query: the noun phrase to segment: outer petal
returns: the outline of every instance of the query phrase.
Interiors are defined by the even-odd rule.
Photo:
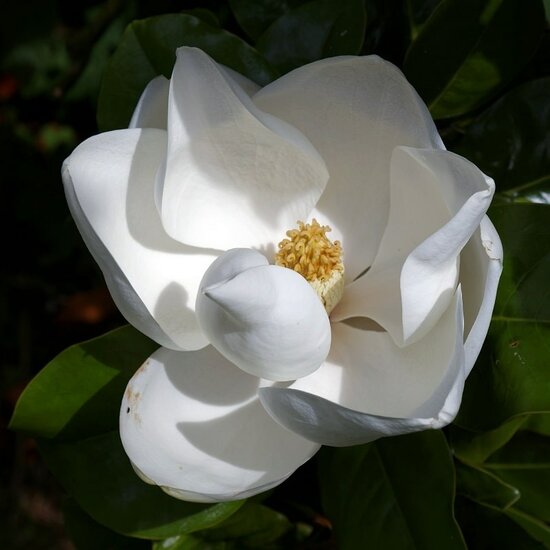
[[[213,262],[202,280],[196,308],[200,325],[212,345],[229,360],[249,374],[272,380],[292,380],[309,374],[318,368],[326,358],[330,348],[331,336],[330,322],[320,299],[304,277],[292,270],[268,264],[264,256],[250,249],[232,249]]]
[[[170,81],[162,75],[160,75],[151,80],[147,85],[142,94],[135,109],[128,128],[156,128],[166,130],[167,126],[168,101]],[[228,79],[233,80],[235,86],[239,86],[244,92],[250,96],[257,92],[260,87],[252,81],[228,67],[220,66]]]
[[[485,216],[481,222],[480,228],[473,236],[462,252],[461,263],[460,279],[464,295],[466,372],[470,372],[478,356],[487,333],[491,319],[498,285],[503,265],[503,250],[499,236],[489,218]]]
[[[404,349],[396,346],[387,333],[370,331],[340,323],[333,326],[333,345],[326,363],[311,375],[295,382],[289,387],[264,388],[260,390],[260,399],[270,414],[284,426],[313,441],[331,446],[342,446],[366,443],[383,436],[400,434],[430,428],[438,428],[450,422],[458,412],[465,376],[465,371],[462,326],[463,322],[461,293],[459,288],[451,306],[434,329],[423,340]]]
[[[319,446],[285,429],[271,419],[259,402],[257,394],[260,380],[243,372],[225,359],[211,346],[196,352],[174,352],[161,348],[151,356],[129,382],[122,404],[120,416],[120,432],[124,447],[133,464],[145,480],[158,485],[175,497],[201,502],[211,502],[243,498],[266,490],[280,483],[317,451]]]
[[[102,270],[117,306],[130,323],[161,344],[174,349],[196,349],[208,343],[198,325],[194,311],[195,298],[202,275],[217,255],[212,251],[188,247],[172,240],[164,233],[153,199],[153,189],[155,173],[165,151],[166,135],[165,131],[150,129],[131,129],[111,132],[94,136],[80,145],[65,162],[63,168],[63,179],[69,207],[86,243]]]
[[[130,121],[129,128],[156,128],[166,130],[167,126],[168,96],[170,81],[165,77],[160,75],[150,81],[142,93]]]
[[[167,233],[176,239],[187,244],[221,249],[272,245],[281,239],[287,229],[308,215],[324,189],[328,176],[323,160],[304,135],[288,124],[260,111],[236,82],[202,51],[191,48],[180,48],[171,81],[169,102],[168,155],[162,190],[162,220]]]
[[[465,159],[447,151],[397,148],[392,158],[391,212],[379,251],[369,272],[346,288],[343,299],[332,314],[332,320],[338,320],[358,316],[370,317],[385,328],[399,345],[405,345],[418,340],[428,333],[448,306],[454,293],[458,278],[460,252],[477,229],[491,201],[494,191],[494,183],[471,163]]]
[[[395,146],[402,145],[417,147],[443,147],[435,126],[424,103],[396,67],[375,56],[363,57],[339,57],[322,60],[299,68],[263,88],[253,99],[259,108],[288,122],[303,132],[323,157],[330,175],[330,181],[318,204],[315,215],[333,228],[332,238],[342,240],[347,279],[351,281],[371,265],[385,227],[389,209],[390,158]]]

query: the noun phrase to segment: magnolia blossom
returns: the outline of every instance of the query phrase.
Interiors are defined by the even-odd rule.
[[[134,375],[126,390],[120,413],[120,432],[124,447],[138,475],[180,499],[210,502],[246,497],[278,485],[323,445],[344,446],[370,442],[380,437],[446,426],[457,414],[465,380],[477,357],[488,328],[502,265],[500,238],[485,214],[494,192],[493,182],[466,159],[446,151],[425,105],[397,68],[375,56],[330,58],[301,67],[260,89],[253,82],[217,63],[198,49],[181,48],[170,80],[158,76],[144,89],[128,129],[102,133],[83,142],[64,163],[63,179],[70,209],[85,241],[102,270],[114,300],[127,320],[161,346]]]

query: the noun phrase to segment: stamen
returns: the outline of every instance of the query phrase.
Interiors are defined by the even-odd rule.
[[[276,265],[292,269],[306,278],[322,300],[326,310],[330,313],[342,296],[344,285],[342,255],[342,249],[339,241],[330,241],[326,235],[332,229],[328,226],[321,226],[314,218],[310,225],[298,220],[298,228],[285,232],[288,238],[281,241],[278,245],[279,250],[275,257]]]

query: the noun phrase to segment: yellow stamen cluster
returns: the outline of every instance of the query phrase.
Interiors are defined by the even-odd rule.
[[[292,269],[302,275],[309,281],[319,280],[323,281],[329,279],[334,271],[343,271],[342,256],[342,249],[339,241],[332,242],[326,237],[326,233],[331,231],[330,226],[321,226],[315,218],[310,225],[298,220],[298,229],[289,230],[285,233],[289,238],[281,241],[278,245],[279,250],[275,258],[276,265]]]
[[[341,244],[337,240],[333,243],[327,238],[326,233],[331,231],[330,226],[321,226],[315,218],[310,225],[298,220],[298,228],[285,232],[288,238],[281,241],[278,245],[279,250],[275,257],[276,265],[291,269],[302,275],[311,285],[323,303],[328,313],[333,309],[342,296],[344,288],[344,282]]]

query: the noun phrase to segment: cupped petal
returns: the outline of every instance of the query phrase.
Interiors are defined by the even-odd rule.
[[[455,291],[458,278],[460,253],[479,226],[494,194],[494,183],[474,165],[462,157],[446,151],[417,149],[398,147],[393,153],[391,167],[391,209],[387,227],[373,265],[365,275],[346,287],[343,298],[331,316],[334,321],[359,316],[369,317],[385,328],[400,346],[417,341],[430,331],[447,308]]]
[[[162,345],[175,349],[199,349],[208,343],[199,327],[195,313],[195,301],[199,284],[204,272],[217,255],[215,251],[191,248],[171,239],[164,232],[153,198],[155,174],[166,149],[166,132],[155,129],[130,129],[99,134],[82,143],[65,162],[63,168],[63,180],[70,210],[87,245],[103,272],[108,286],[117,305],[129,322]]]
[[[303,132],[323,157],[330,175],[330,180],[316,208],[315,216],[330,225],[333,230],[332,237],[342,242],[347,280],[352,281],[372,263],[381,239],[388,216],[390,196],[390,160],[394,148],[400,145],[425,148],[444,148],[440,137],[425,105],[398,68],[376,56],[362,57],[339,57],[322,60],[299,68],[266,86],[252,98],[259,108],[288,122]]]
[[[160,486],[173,497],[199,502],[214,502],[244,498],[266,490],[280,483],[317,451],[319,446],[289,431],[273,421],[260,404],[257,393],[260,380],[243,372],[228,361],[209,345],[200,351],[190,352],[175,352],[161,348],[150,357],[129,382],[122,402],[120,416],[120,432],[123,445],[132,463],[143,479]]]
[[[161,75],[151,80],[147,85],[140,97],[129,124],[129,128],[155,128],[165,130],[167,129],[168,95],[170,81],[165,77]]]
[[[292,270],[269,264],[263,255],[250,249],[232,249],[218,258],[208,269],[201,283],[196,308],[200,326],[212,345],[225,357],[247,373],[267,379],[276,381],[291,380],[308,375],[318,368],[326,358],[330,349],[331,335],[330,323],[322,302],[304,277]]]
[[[285,387],[261,388],[260,393],[261,402],[269,413],[284,426],[313,441],[332,446],[344,446],[367,443],[383,436],[394,435],[431,428],[439,428],[449,423],[456,416],[460,404],[465,377],[462,299],[459,287],[451,305],[431,332],[422,340],[405,348],[398,348],[387,333],[367,329],[362,326],[340,323],[333,325],[333,344],[327,360],[316,372]]]
[[[503,249],[498,233],[489,219],[486,215],[482,220],[479,229],[472,237],[461,254],[461,266],[459,279],[463,289],[464,302],[466,373],[470,372],[478,356],[488,331],[495,302],[498,284],[503,266]]]
[[[170,86],[168,126],[168,156],[162,184],[161,213],[164,227],[171,237],[189,245],[225,249],[237,247],[272,247],[297,220],[306,218],[324,189],[328,176],[323,160],[303,134],[285,122],[260,111],[240,85],[203,52],[193,48],[179,48]]]

